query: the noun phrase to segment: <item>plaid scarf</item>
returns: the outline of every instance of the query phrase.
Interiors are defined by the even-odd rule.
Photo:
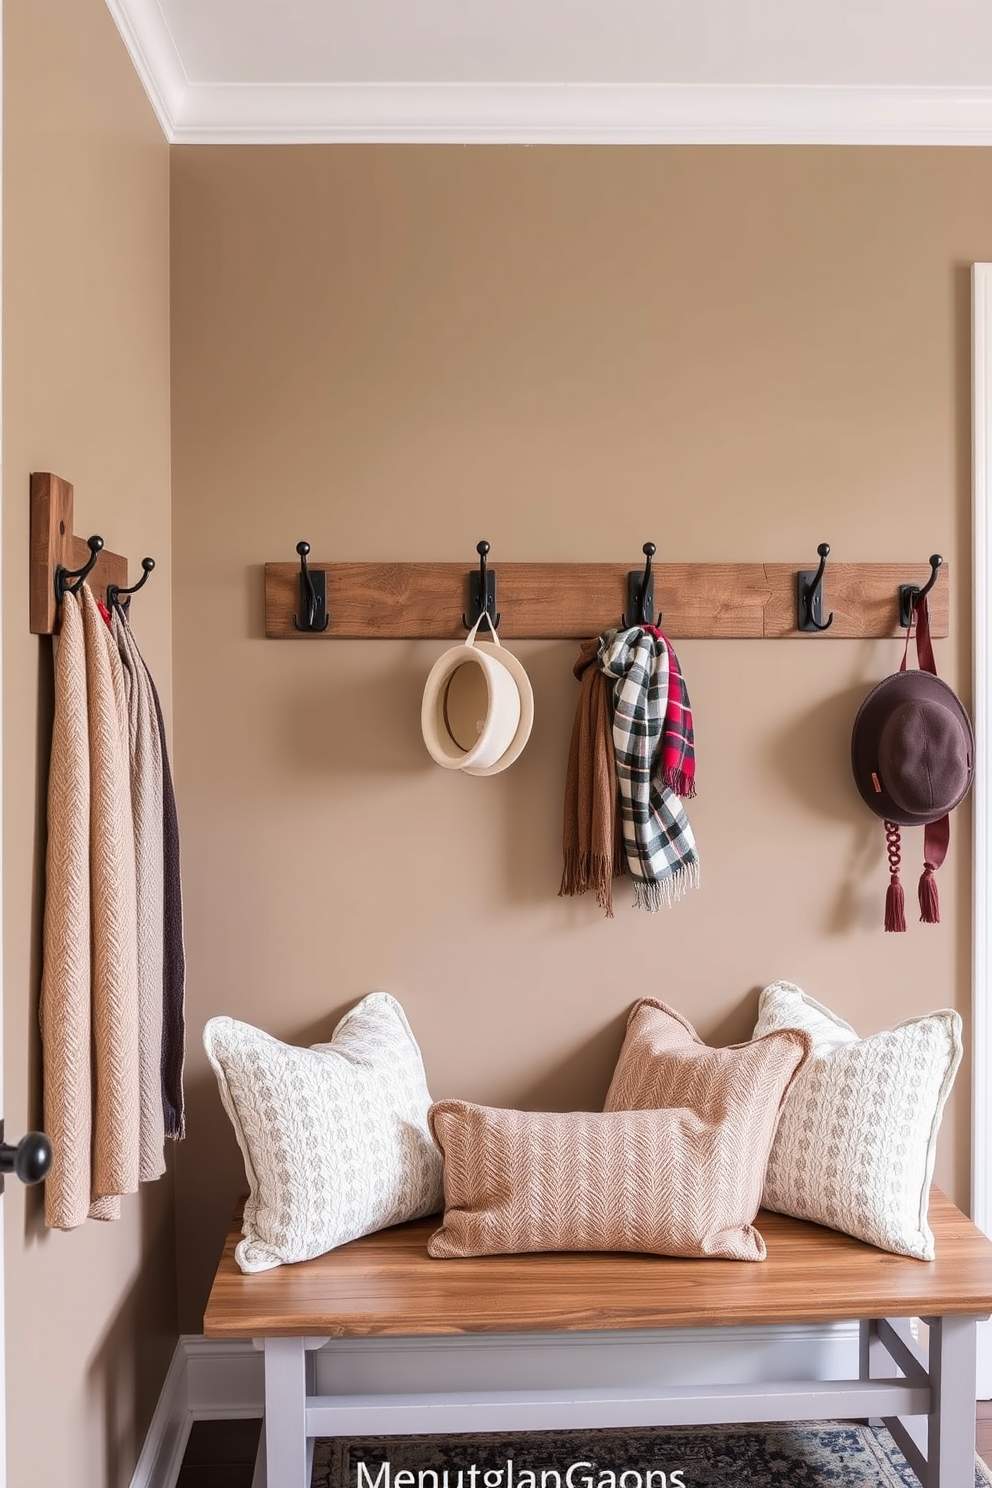
[[[613,733],[625,852],[635,889],[635,906],[654,912],[679,900],[689,888],[699,886],[699,864],[693,836],[679,797],[694,796],[695,759],[689,698],[673,647],[656,627],[640,626],[621,631],[607,631],[599,638],[598,663],[602,671],[615,679]]]

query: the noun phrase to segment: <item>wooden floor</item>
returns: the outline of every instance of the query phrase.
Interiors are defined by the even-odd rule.
[[[253,1468],[261,1424],[260,1420],[202,1421],[194,1423],[176,1488],[251,1488]],[[988,1466],[992,1467],[992,1402],[979,1402],[977,1407],[976,1432],[978,1452]]]
[[[254,1464],[261,1426],[261,1420],[240,1420],[198,1421],[193,1423],[176,1488],[251,1488]]]

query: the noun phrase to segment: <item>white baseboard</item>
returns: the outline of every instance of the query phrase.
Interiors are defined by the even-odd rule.
[[[199,1335],[184,1335],[179,1338],[139,1460],[132,1477],[130,1488],[175,1488],[192,1423],[198,1419],[250,1418],[262,1416],[263,1382],[262,1356],[249,1341],[208,1340]]]
[[[184,1347],[184,1337],[179,1338],[148,1432],[131,1481],[131,1488],[172,1488],[177,1478],[188,1435],[190,1420],[186,1405],[187,1363]]]
[[[689,1329],[598,1333],[337,1339],[317,1354],[317,1393],[356,1392],[452,1391],[464,1386],[468,1370],[474,1389],[546,1388],[551,1380],[560,1388],[598,1383],[737,1383],[857,1377],[858,1323],[762,1328]],[[192,1421],[199,1419],[246,1418],[262,1416],[264,1393],[262,1354],[248,1341],[208,1340],[197,1334],[180,1337],[143,1449],[131,1481],[131,1488],[175,1488]],[[719,1350],[712,1348],[717,1331],[721,1335]]]

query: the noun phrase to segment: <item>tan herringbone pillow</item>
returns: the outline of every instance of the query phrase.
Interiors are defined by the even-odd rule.
[[[603,1109],[609,1111],[654,1108],[689,1108],[705,1123],[723,1126],[721,1152],[733,1153],[740,1170],[736,1179],[726,1175],[744,1195],[754,1193],[754,1212],[759,1206],[765,1171],[786,1093],[812,1051],[812,1037],[797,1028],[783,1028],[751,1042],[713,1048],[702,1042],[689,1022],[673,1009],[655,999],[640,999],[631,1010],[624,1042]]]
[[[766,1254],[763,1239],[751,1223],[758,1203],[748,1211],[740,1207],[735,1184],[727,1191],[720,1177],[734,1166],[717,1130],[684,1111],[535,1113],[491,1108],[450,1100],[434,1104],[429,1114],[431,1129],[444,1157],[445,1214],[442,1227],[428,1238],[429,1255],[438,1258],[539,1251],[633,1251],[679,1256],[762,1260]]]
[[[656,1002],[636,1005],[610,1096],[614,1102],[659,1109],[614,1109],[603,1112],[533,1113],[489,1108],[458,1101],[440,1101],[428,1112],[431,1130],[444,1158],[445,1217],[427,1244],[433,1257],[562,1250],[624,1250],[679,1256],[761,1260],[765,1254],[764,1241],[752,1223],[759,1207],[768,1154],[785,1090],[809,1053],[809,1036],[794,1030],[726,1050],[709,1050],[680,1016]]]

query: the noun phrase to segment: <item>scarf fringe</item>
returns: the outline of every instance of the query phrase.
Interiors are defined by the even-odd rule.
[[[597,902],[609,918],[613,918],[612,880],[623,876],[627,871],[625,862],[621,859],[611,859],[605,854],[590,854],[577,849],[570,849],[564,853],[562,878],[558,897],[582,895],[591,889],[595,891]]]
[[[654,914],[664,907],[671,907],[685,896],[690,889],[699,888],[700,872],[698,859],[693,859],[659,881],[634,879],[635,907]]]
[[[663,778],[663,784],[675,794],[683,799],[696,797],[696,789],[694,780],[682,769],[669,768],[665,772]]]

